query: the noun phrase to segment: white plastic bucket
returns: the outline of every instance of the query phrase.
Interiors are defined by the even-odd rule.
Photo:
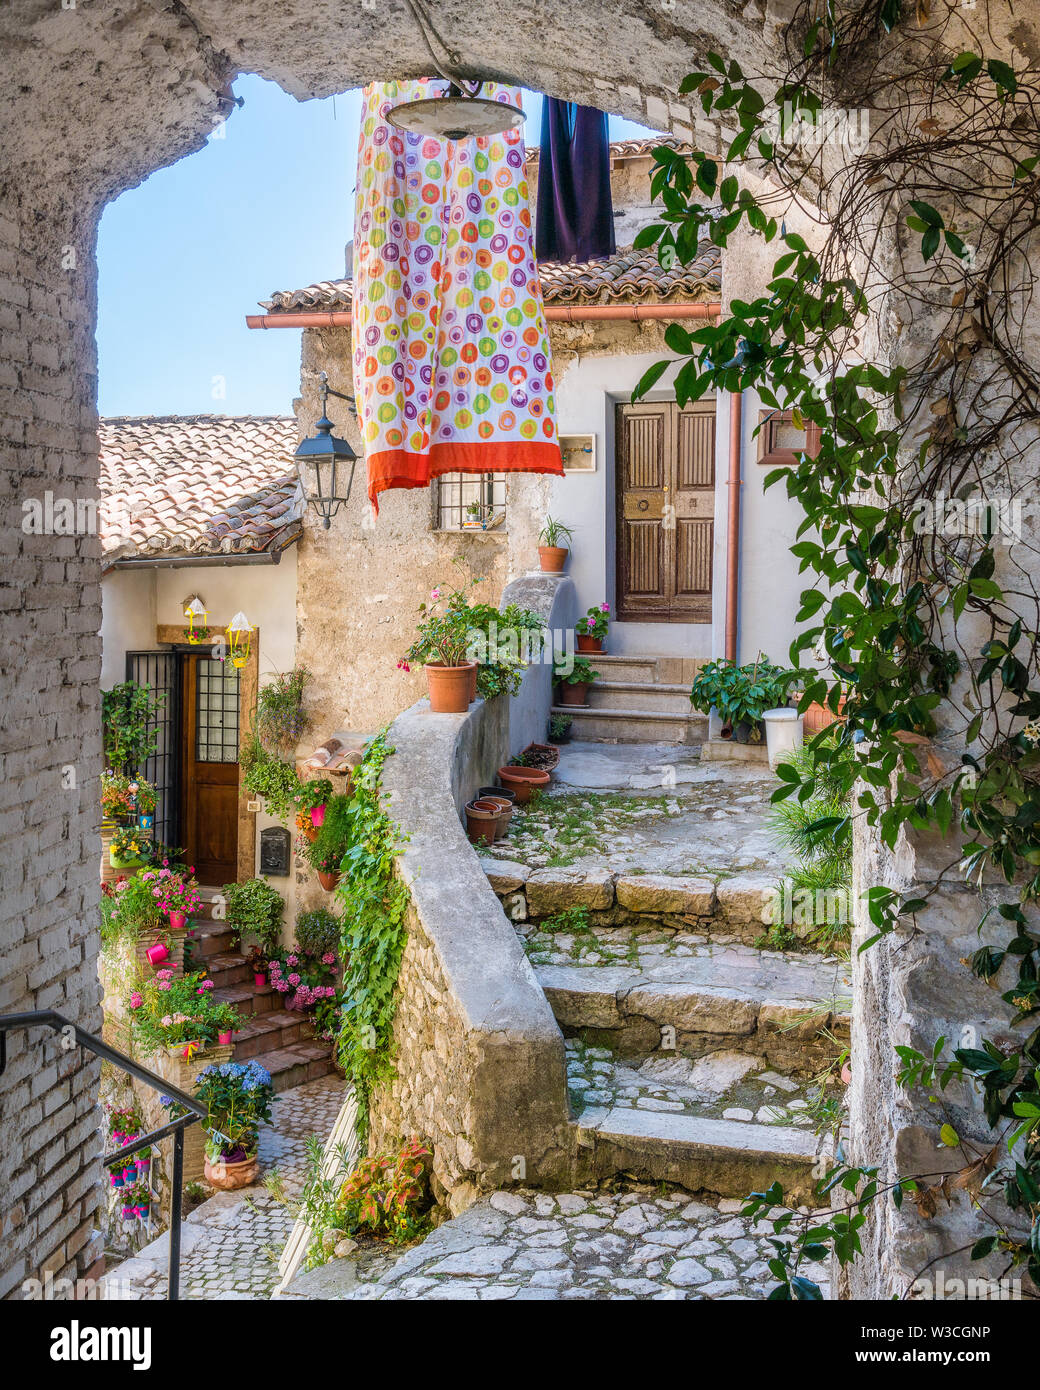
[[[785,759],[788,754],[803,746],[803,718],[794,708],[778,708],[765,711],[762,716],[765,727],[769,767],[774,768]]]

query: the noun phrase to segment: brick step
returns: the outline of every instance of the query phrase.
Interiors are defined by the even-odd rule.
[[[635,708],[599,708],[575,706],[553,706],[551,713],[571,718],[573,722],[573,738],[589,742],[637,743],[672,743],[697,746],[707,738],[708,719],[700,715],[686,715]]]
[[[223,886],[200,885],[198,891],[202,902],[194,918],[205,921],[212,920],[212,900],[219,896],[223,896]]]
[[[813,1172],[818,1155],[833,1151],[833,1139],[817,1134],[810,1108],[824,1097],[837,1116],[842,1089],[798,1081],[740,1053],[720,1050],[695,1060],[664,1053],[641,1059],[618,1059],[606,1049],[571,1040],[568,1048],[568,1085],[584,1167],[600,1178],[623,1172],[648,1180],[674,1182],[689,1190],[739,1198],[779,1180],[789,1202],[818,1203]]]
[[[298,1042],[308,1042],[313,1038],[314,1028],[312,1016],[304,1013],[280,1009],[274,1009],[268,1012],[251,1016],[233,1036],[234,1060],[243,1061],[252,1058],[262,1059],[262,1054],[282,1049]]]
[[[643,712],[671,714],[701,718],[692,709],[689,696],[689,687],[681,684],[645,683],[607,679],[596,681],[589,689],[589,706],[593,711],[638,709]]]
[[[212,921],[205,918],[195,917],[193,921],[194,939],[194,955],[196,959],[209,960],[214,956],[233,951],[235,943],[234,932],[222,921]]]
[[[214,989],[215,997],[231,1003],[247,1016],[260,1015],[281,1008],[281,996],[269,985],[259,990],[251,983],[247,985],[235,985],[225,988]]]
[[[820,1033],[825,1028],[842,1044],[849,1040],[851,978],[848,966],[838,958],[787,955],[734,944],[726,947],[711,943],[677,948],[682,954],[663,954],[668,948],[659,944],[639,949],[639,935],[621,928],[598,933],[592,942],[599,964],[534,964],[538,979],[565,1034],[583,1036],[624,1057],[650,1054],[698,1058],[722,1049],[762,1059],[771,1066],[810,1076],[833,1060],[835,1045]],[[630,963],[602,964],[604,956],[614,962],[631,955]]]
[[[205,957],[205,966],[216,989],[220,990],[253,984],[253,974],[244,955],[234,952],[224,952]]]

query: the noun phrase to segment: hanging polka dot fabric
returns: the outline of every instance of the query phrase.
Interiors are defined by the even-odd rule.
[[[374,506],[385,489],[422,487],[444,472],[527,472],[564,474],[556,430],[552,364],[534,250],[521,131],[454,142],[398,130],[386,118],[391,105],[434,95],[425,81],[370,84],[364,93],[359,149],[354,248],[353,338],[355,391],[368,471],[368,492]],[[481,96],[520,105],[519,89],[488,83]]]

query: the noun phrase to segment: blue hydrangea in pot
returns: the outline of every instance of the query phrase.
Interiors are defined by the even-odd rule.
[[[204,1171],[206,1182],[217,1190],[227,1191],[245,1187],[255,1182],[259,1172],[258,1151],[260,1125],[271,1119],[271,1106],[275,1098],[270,1074],[255,1060],[240,1063],[230,1062],[209,1065],[199,1073],[194,1090],[195,1097],[207,1107],[207,1115],[203,1125],[206,1135]]]

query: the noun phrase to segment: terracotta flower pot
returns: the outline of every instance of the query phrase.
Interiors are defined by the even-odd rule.
[[[519,803],[524,805],[529,801],[534,790],[546,787],[550,781],[550,774],[544,770],[520,766],[507,766],[499,769],[498,776],[504,787],[515,792]]]
[[[468,696],[470,705],[477,699],[477,680],[479,668],[479,663],[475,661],[471,663],[471,670],[468,691]]]
[[[475,663],[468,662],[458,666],[451,667],[438,663],[429,663],[425,666],[431,711],[437,713],[466,713],[470,700],[469,696],[471,680],[475,680]]]
[[[569,547],[539,546],[538,550],[541,570],[548,573],[563,573],[569,553]]]
[[[249,1185],[256,1181],[259,1168],[258,1159],[255,1155],[236,1162],[227,1162],[219,1159],[214,1165],[206,1158],[204,1166],[204,1173],[207,1183],[221,1191],[232,1191]]]
[[[588,702],[588,692],[590,688],[590,683],[584,682],[561,682],[559,705],[574,706],[585,706]]]
[[[493,844],[498,832],[498,824],[501,808],[499,804],[490,800],[478,799],[467,804],[465,810],[467,835],[471,843],[489,845]]]
[[[597,653],[603,653],[604,649],[604,643],[603,639],[587,635],[576,634],[577,648],[578,652]]]
[[[481,801],[486,801],[498,807],[496,839],[503,838],[508,832],[515,798],[491,793],[481,797]]]
[[[334,891],[340,881],[341,875],[340,871],[332,872],[317,871],[317,876],[322,887],[326,892],[330,892]]]
[[[304,827],[302,831],[303,836],[310,842],[313,843],[317,838],[319,831],[317,827],[311,826],[309,827]]]

